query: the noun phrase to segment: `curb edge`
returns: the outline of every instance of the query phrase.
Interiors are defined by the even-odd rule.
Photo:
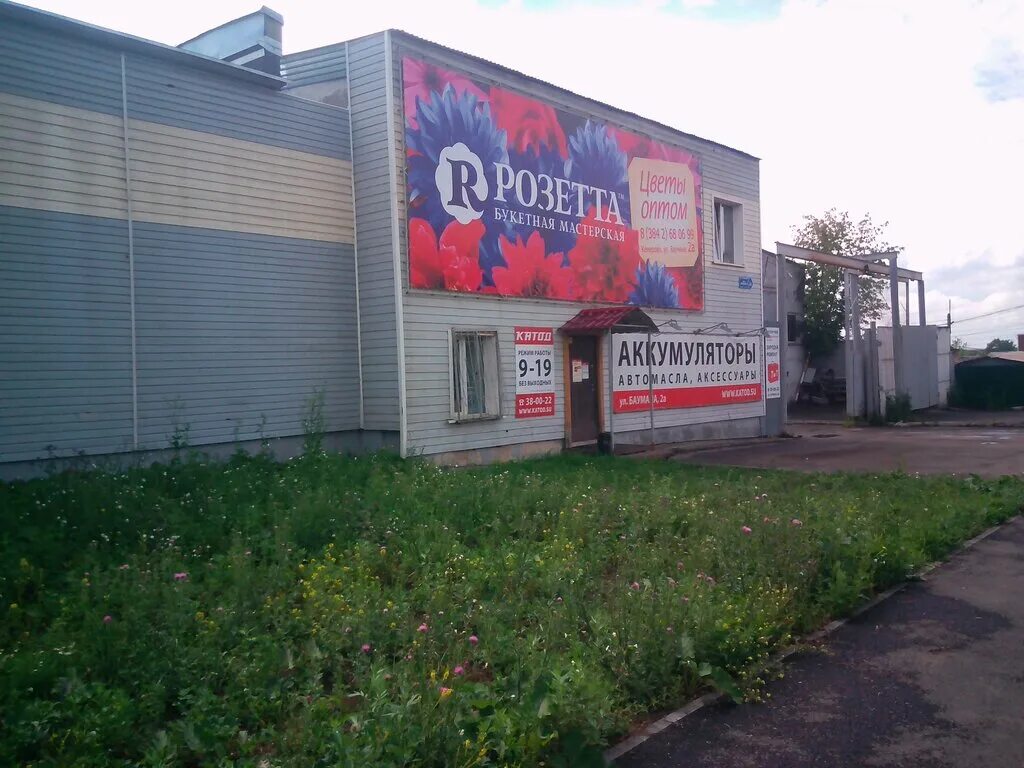
[[[905,580],[875,596],[852,612],[849,616],[831,621],[823,627],[802,638],[801,642],[791,644],[777,653],[766,663],[767,667],[776,666],[803,649],[806,645],[823,641],[851,621],[866,613],[905,589],[913,582],[924,579],[931,572],[989,537],[1022,515],[1018,513],[999,523],[993,525],[957,547],[944,559],[927,564],[912,574]],[[698,697],[646,726],[642,731],[605,750],[604,757],[606,765],[611,765],[615,760],[631,751],[662,731],[706,707],[719,703],[728,697],[722,692],[711,692]]]

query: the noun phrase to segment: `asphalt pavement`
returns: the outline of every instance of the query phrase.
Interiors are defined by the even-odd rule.
[[[819,647],[792,655],[784,665],[785,677],[767,686],[772,696],[765,704],[724,704],[702,709],[649,739],[616,761],[620,768],[910,768],[1024,768],[1024,518],[1017,518],[900,592],[842,626]]]
[[[816,471],[883,472],[899,471],[926,474],[976,474],[989,477],[1024,474],[1024,429],[962,426],[852,427],[823,424],[795,424],[788,428],[797,436],[790,439],[749,441],[739,445],[720,444],[710,448],[684,449],[671,457],[689,463]]]

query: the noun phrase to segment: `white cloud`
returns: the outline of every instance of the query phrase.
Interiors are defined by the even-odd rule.
[[[706,8],[697,15],[664,12],[655,0],[626,4],[601,3],[587,8],[578,3],[531,11],[519,0],[489,8],[471,0],[452,0],[443,4],[386,0],[360,4],[305,0],[275,0],[273,7],[285,15],[285,51],[296,51],[395,27],[498,62],[565,87],[762,157],[762,236],[765,244],[789,240],[802,215],[836,207],[890,222],[890,240],[907,247],[902,264],[925,272],[931,322],[945,320],[946,298],[954,299],[954,318],[1024,302],[1024,286],[980,273],[970,296],[963,295],[948,269],[974,261],[990,268],[1017,263],[1024,252],[1024,228],[1018,208],[1020,178],[1024,178],[1024,98],[995,100],[985,73],[1001,75],[1024,49],[1024,5],[1008,0],[981,3],[960,0],[786,0],[776,18],[724,23],[712,21]],[[252,0],[182,0],[171,7],[115,0],[37,0],[40,7],[171,44],[255,8]],[[1004,337],[1016,327],[1024,333],[1024,319],[1011,314],[995,318]]]

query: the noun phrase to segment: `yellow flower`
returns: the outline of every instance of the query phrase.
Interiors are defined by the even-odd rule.
[[[453,689],[446,687],[440,687],[440,696],[441,700],[446,699],[452,695]]]

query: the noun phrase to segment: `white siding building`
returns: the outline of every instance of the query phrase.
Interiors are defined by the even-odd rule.
[[[311,403],[320,399],[328,446],[343,450],[391,449],[451,462],[485,461],[550,452],[587,442],[643,443],[653,434],[646,388],[654,389],[653,436],[660,441],[765,435],[758,160],[743,152],[691,135],[491,63],[394,30],[278,58],[281,18],[264,10],[173,49],[14,5],[0,6],[0,135],[18,156],[0,168],[0,313],[0,472],[23,475],[50,458],[142,455],[159,458],[177,437],[215,453],[268,442],[285,454],[298,450]],[[612,369],[636,340],[612,336],[616,321],[620,332],[657,332],[651,383],[625,385],[649,363],[636,357],[620,372]],[[252,69],[214,59],[252,48],[252,18],[263,14],[256,41],[267,50]],[[622,312],[577,315],[584,310],[624,308]]]

